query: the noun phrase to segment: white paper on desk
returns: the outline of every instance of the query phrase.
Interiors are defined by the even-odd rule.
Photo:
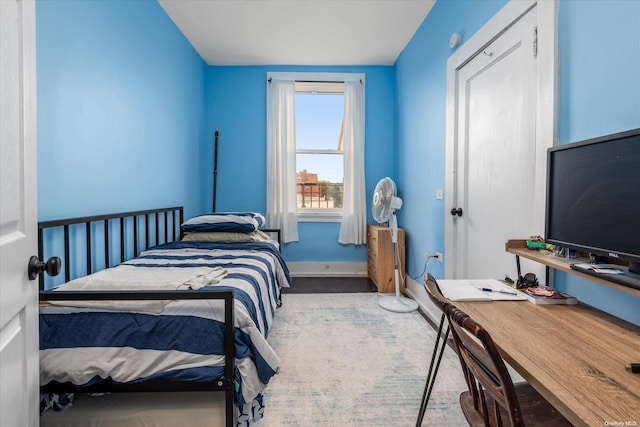
[[[483,301],[506,300],[526,300],[526,297],[507,285],[495,279],[471,279],[469,280],[438,280],[437,282],[444,296],[452,301]],[[481,288],[488,288],[494,290],[493,292],[482,291]],[[499,292],[500,289],[510,294]]]

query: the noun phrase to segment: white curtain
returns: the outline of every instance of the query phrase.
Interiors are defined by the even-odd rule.
[[[295,165],[296,161],[295,138],[295,82],[291,80],[277,80],[272,78],[268,84],[267,93],[267,207],[266,218],[268,227],[281,229],[283,243],[298,241],[296,179]]]
[[[363,83],[359,81],[346,81],[344,91],[344,128],[343,139],[344,161],[344,186],[343,217],[339,234],[339,242],[345,244],[354,244],[358,245],[366,243],[366,201],[364,155],[365,151],[364,126],[364,96]]]

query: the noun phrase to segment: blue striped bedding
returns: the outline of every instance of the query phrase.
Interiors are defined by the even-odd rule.
[[[40,324],[40,348],[41,384],[70,382],[77,385],[87,385],[107,378],[117,383],[138,382],[153,379],[166,379],[180,381],[209,381],[222,377],[224,360],[223,341],[224,305],[222,300],[178,300],[174,301],[140,301],[133,303],[119,301],[53,302],[41,307]],[[233,289],[235,297],[235,386],[239,425],[247,425],[262,414],[262,393],[271,377],[278,372],[281,361],[265,339],[275,315],[281,287],[288,287],[290,278],[287,268],[274,242],[211,243],[197,242],[174,242],[155,247],[142,253],[139,257],[98,273],[68,282],[55,290],[181,289],[185,279],[194,275],[202,279],[207,271],[214,272],[215,280],[201,289]]]
[[[262,214],[247,212],[230,212],[226,213],[214,213],[201,215],[190,219],[184,222],[181,226],[183,231],[192,232],[220,231],[237,232],[249,232],[256,231],[264,225],[266,220]]]

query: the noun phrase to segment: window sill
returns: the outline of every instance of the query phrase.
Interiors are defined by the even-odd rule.
[[[311,211],[311,212],[298,213],[297,218],[299,222],[342,222],[342,211],[334,212]]]

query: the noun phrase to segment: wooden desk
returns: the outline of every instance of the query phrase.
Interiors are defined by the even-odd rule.
[[[455,301],[455,305],[472,317],[490,333],[504,360],[508,363],[557,409],[575,425],[593,427],[610,425],[631,426],[640,426],[640,374],[632,374],[624,369],[629,362],[640,362],[640,327],[617,319],[600,311],[581,305],[535,305],[527,302],[511,301],[479,302],[465,302]]]

